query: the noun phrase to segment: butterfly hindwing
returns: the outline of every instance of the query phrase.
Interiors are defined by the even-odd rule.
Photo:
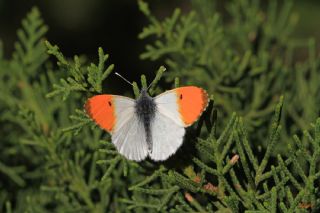
[[[116,129],[112,135],[112,141],[113,143],[116,147],[119,152],[127,158],[131,160],[139,161],[143,160],[147,157],[148,153],[148,146],[146,140],[146,135],[144,127],[142,122],[140,122],[135,113],[127,122],[118,129]]]
[[[175,153],[182,143],[185,132],[185,128],[183,126],[179,125],[170,118],[157,111],[155,114],[154,120],[152,124],[151,130],[152,134],[152,150],[149,154],[151,159],[157,161],[161,161],[165,160],[170,156]]]

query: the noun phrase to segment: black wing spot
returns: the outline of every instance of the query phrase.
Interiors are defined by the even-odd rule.
[[[184,98],[183,97],[181,93],[180,95],[180,99]]]
[[[110,101],[108,102],[109,106],[112,106],[112,103]]]

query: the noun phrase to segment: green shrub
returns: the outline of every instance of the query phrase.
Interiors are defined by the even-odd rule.
[[[140,33],[139,38],[143,39],[151,36],[153,41],[141,55],[141,59],[159,60],[165,63],[156,73],[149,93],[155,95],[164,90],[157,85],[161,78],[175,87],[182,85],[196,85],[205,88],[211,96],[211,104],[198,122],[188,129],[183,146],[175,155],[165,162],[154,162],[149,160],[139,163],[128,161],[118,153],[110,141],[110,136],[98,128],[85,114],[82,107],[88,97],[104,92],[103,83],[115,68],[108,60],[108,54],[98,47],[98,63],[91,63],[84,57],[65,58],[59,48],[44,39],[47,29],[37,9],[33,8],[23,21],[12,57],[5,58],[0,44],[0,121],[1,125],[0,174],[0,208],[7,212],[174,212],[267,212],[317,212],[319,204],[320,119],[318,106],[320,101],[319,64],[314,39],[304,40],[296,39],[291,35],[294,28],[295,16],[291,14],[292,2],[287,0],[280,6],[276,0],[269,1],[265,10],[257,0],[228,1],[222,5],[225,10],[222,14],[214,1],[193,0],[190,12],[183,12],[177,8],[170,17],[160,20],[153,16],[146,3],[138,0],[139,7],[151,23]],[[147,87],[146,76],[141,76],[141,82],[133,84],[134,95],[138,97],[139,87]],[[305,48],[309,54],[305,60],[299,62],[296,53]],[[50,54],[57,65],[48,59]]]

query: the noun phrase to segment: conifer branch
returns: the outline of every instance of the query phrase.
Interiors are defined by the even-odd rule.
[[[37,71],[47,58],[47,55],[43,52],[45,52],[45,48],[42,42],[42,38],[48,30],[48,27],[44,24],[42,19],[41,19],[39,10],[35,7],[33,7],[30,12],[27,16],[22,22],[22,28],[17,31],[18,37],[20,41],[15,43],[15,52],[13,55],[14,58],[18,63],[20,67],[20,72],[26,72],[25,75],[29,75],[35,77]],[[24,71],[21,71],[22,67],[24,67]]]
[[[146,76],[145,75],[141,75],[141,85],[143,89],[147,89],[148,85],[147,84]]]
[[[256,187],[255,183],[254,182],[253,178],[249,169],[249,165],[246,158],[244,149],[243,149],[241,140],[240,135],[239,129],[238,128],[235,132],[236,145],[241,161],[242,166],[246,177],[248,179],[249,185],[248,187],[252,188],[250,189],[255,189]]]
[[[88,75],[88,81],[92,88],[91,91],[98,92],[96,93],[101,93],[102,91],[102,84],[103,80],[105,80],[113,70],[114,69],[114,65],[113,64],[109,65],[105,70],[104,65],[107,60],[109,56],[108,54],[104,54],[103,50],[101,47],[98,49],[99,61],[98,65],[96,65],[92,63],[87,67]]]
[[[149,88],[150,94],[151,95],[155,94],[154,93],[155,88],[157,84],[163,75],[163,74],[166,70],[167,69],[163,66],[160,66],[157,72],[156,71],[156,75],[154,79],[151,83],[150,90]]]
[[[140,90],[136,82],[131,83],[133,84],[133,91],[136,99],[137,98],[138,98],[140,94]]]
[[[14,168],[6,166],[6,165],[1,162],[0,163],[0,173],[4,174],[10,177],[15,183],[21,187],[25,186],[25,181],[19,174],[19,172],[18,168]]]
[[[71,131],[75,135],[79,134],[82,129],[86,126],[90,124],[92,124],[91,120],[83,110],[76,109],[75,111],[76,113],[75,115],[71,115],[70,118],[72,120],[77,123],[67,127],[63,128],[62,131],[65,132],[69,132]]]
[[[191,180],[176,172],[172,171],[169,173],[169,177],[173,179],[174,180],[176,185],[177,185],[181,188],[185,189],[191,192],[198,192],[199,188],[199,185],[195,182]]]
[[[43,41],[48,28],[44,23],[37,8],[32,8],[22,23],[22,27],[17,32],[17,40],[12,57],[7,58],[0,41],[0,119],[1,127],[0,173],[4,180],[0,192],[0,211],[15,212],[23,209],[28,212],[66,212],[70,211],[85,212],[124,212],[128,211],[145,212],[237,212],[241,211],[254,212],[318,212],[319,206],[320,117],[317,120],[320,86],[318,82],[319,62],[315,39],[294,39],[291,35],[296,18],[291,12],[292,0],[280,4],[272,0],[265,5],[249,0],[226,2],[222,4],[225,9],[223,16],[214,1],[193,1],[190,12],[183,13],[180,8],[174,9],[171,15],[159,20],[144,1],[138,0],[138,6],[151,22],[139,35],[140,39],[150,38],[141,59],[161,60],[170,72],[166,73],[164,66],[159,67],[152,82],[142,75],[138,83],[133,82],[133,90],[136,97],[150,85],[150,96],[158,93],[160,79],[177,87],[184,85],[197,85],[207,90],[212,100],[207,110],[193,128],[188,128],[183,147],[173,157],[164,162],[154,162],[149,159],[138,163],[130,161],[121,156],[110,141],[110,136],[96,127],[82,109],[77,109],[90,95],[103,92],[103,83],[115,67],[108,62],[108,55],[99,47],[96,64],[74,55],[71,59],[64,56],[58,46]],[[302,50],[308,52],[307,56],[297,64],[296,52]],[[57,66],[51,64],[48,60],[48,54],[54,56]],[[287,94],[285,99],[278,94]],[[184,160],[180,161],[181,152]]]
[[[60,68],[70,74],[68,77],[60,79],[60,85],[56,84],[53,85],[54,90],[47,94],[47,98],[49,98],[62,94],[62,98],[64,101],[67,99],[71,92],[77,91],[84,92],[88,91],[100,93],[102,92],[102,85],[103,81],[107,78],[114,68],[113,64],[109,65],[105,70],[105,64],[109,56],[110,55],[104,53],[101,47],[98,50],[99,61],[97,65],[92,63],[85,69],[81,63],[78,56],[74,56],[74,62],[72,63],[67,60],[60,51],[57,45],[52,45],[46,40],[46,45],[48,49],[48,54],[52,55],[56,57],[58,61],[57,63]]]

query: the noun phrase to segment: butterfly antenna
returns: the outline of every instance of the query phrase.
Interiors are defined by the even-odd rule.
[[[133,86],[133,84],[121,75],[119,73],[115,72],[115,74],[121,78],[126,82],[132,86]]]
[[[146,91],[148,91],[152,85],[153,82],[152,81],[146,89]]]

